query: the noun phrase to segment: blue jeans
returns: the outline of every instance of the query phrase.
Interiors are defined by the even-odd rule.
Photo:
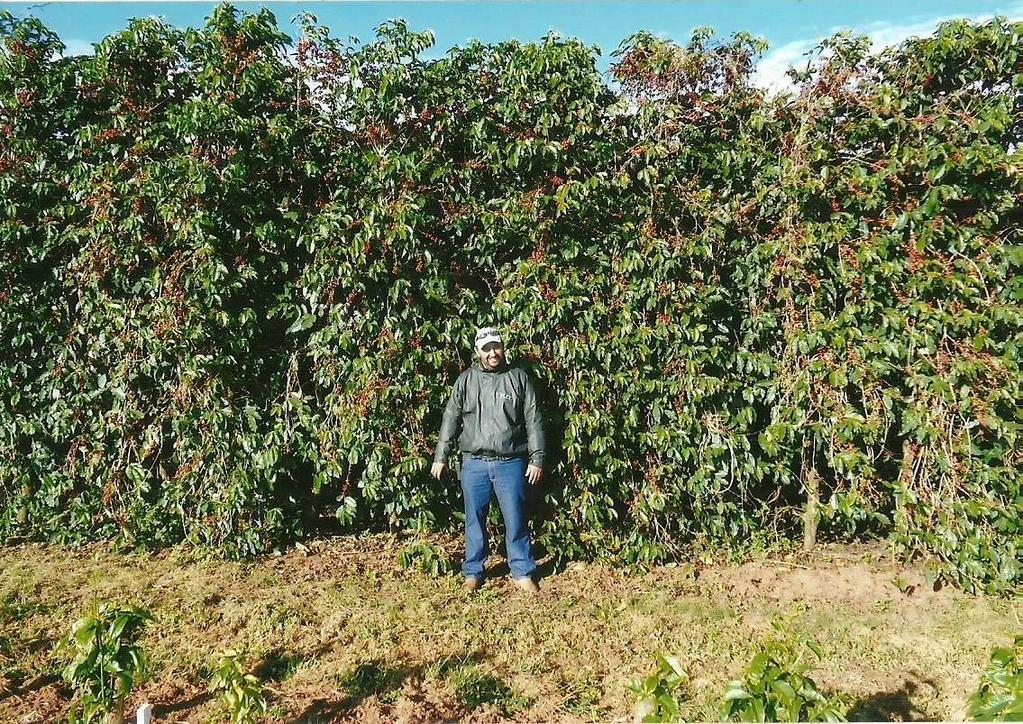
[[[527,482],[525,476],[526,460],[522,458],[507,460],[483,460],[464,456],[460,475],[465,504],[466,528],[466,553],[462,571],[466,577],[483,578],[485,560],[489,553],[489,540],[486,528],[486,522],[492,497],[495,493],[506,525],[507,560],[512,575],[515,579],[529,577],[536,568],[530,549],[530,539],[525,509]]]

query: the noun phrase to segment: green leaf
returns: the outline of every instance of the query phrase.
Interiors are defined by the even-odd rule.
[[[745,690],[741,682],[731,682],[724,695],[724,699],[727,701],[741,700],[750,698],[750,694]]]
[[[316,322],[316,316],[312,314],[304,314],[299,317],[290,325],[286,331],[289,334],[304,330],[309,328]]]

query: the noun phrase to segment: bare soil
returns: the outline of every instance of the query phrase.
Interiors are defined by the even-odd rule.
[[[976,597],[928,583],[924,566],[899,566],[882,546],[822,546],[812,554],[788,554],[737,565],[672,566],[637,575],[599,565],[578,563],[543,578],[539,596],[523,595],[503,577],[489,578],[480,593],[463,593],[457,574],[436,579],[400,569],[396,560],[405,542],[391,535],[318,541],[281,555],[244,563],[204,560],[181,548],[153,554],[120,554],[105,545],[74,549],[34,544],[0,549],[0,721],[43,722],[66,717],[72,694],[59,678],[60,656],[54,645],[91,603],[104,599],[144,606],[156,616],[141,640],[155,671],[133,694],[131,706],[152,702],[158,722],[225,721],[227,712],[207,688],[216,653],[226,648],[241,649],[268,689],[269,721],[586,721],[630,718],[633,699],[627,683],[651,672],[656,651],[681,657],[691,677],[683,714],[690,719],[716,718],[716,705],[729,679],[738,678],[777,616],[820,644],[825,657],[813,675],[823,689],[846,692],[857,699],[851,717],[866,720],[960,719],[992,647],[1005,644],[1022,629],[1020,600]],[[459,555],[456,541],[439,537],[446,550]]]

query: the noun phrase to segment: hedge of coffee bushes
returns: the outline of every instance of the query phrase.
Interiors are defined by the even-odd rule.
[[[944,577],[971,590],[1012,591],[1021,582],[1021,393],[1023,24],[946,22],[932,35],[876,52],[865,38],[838,34],[817,48],[786,93],[768,94],[751,80],[764,44],[745,32],[723,40],[702,28],[683,46],[640,32],[621,43],[609,75],[598,70],[598,49],[551,35],[535,43],[469,44],[429,57],[433,36],[390,21],[368,42],[338,40],[308,15],[294,45],[267,9],[251,15],[222,4],[201,28],[179,29],[145,18],[104,39],[90,56],[65,57],[60,39],[35,19],[0,18],[0,536],[70,543],[112,538],[132,547],[186,542],[248,556],[324,530],[426,530],[457,526],[460,494],[453,478],[440,485],[427,472],[451,381],[471,359],[474,326],[495,323],[507,331],[511,359],[530,370],[544,394],[552,452],[534,523],[539,544],[560,558],[598,557],[641,566],[718,548],[889,536],[905,555],[928,554]]]

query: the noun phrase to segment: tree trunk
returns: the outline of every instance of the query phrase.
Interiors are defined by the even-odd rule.
[[[29,517],[28,499],[31,495],[32,492],[30,483],[25,482],[22,487],[22,493],[23,499],[17,514],[17,522],[20,528],[24,529],[28,525]]]
[[[106,720],[107,724],[124,724],[124,713],[125,703],[123,700],[117,702],[113,710],[107,716]]]
[[[896,530],[904,530],[907,525],[905,506],[905,493],[910,490],[913,480],[913,471],[917,457],[913,445],[909,439],[903,441],[903,452],[901,468],[899,475],[899,487],[896,491],[895,498],[895,518]]]
[[[803,549],[807,551],[812,550],[816,543],[817,530],[819,519],[819,477],[816,469],[810,468],[804,478],[806,490],[806,500],[803,517]]]

